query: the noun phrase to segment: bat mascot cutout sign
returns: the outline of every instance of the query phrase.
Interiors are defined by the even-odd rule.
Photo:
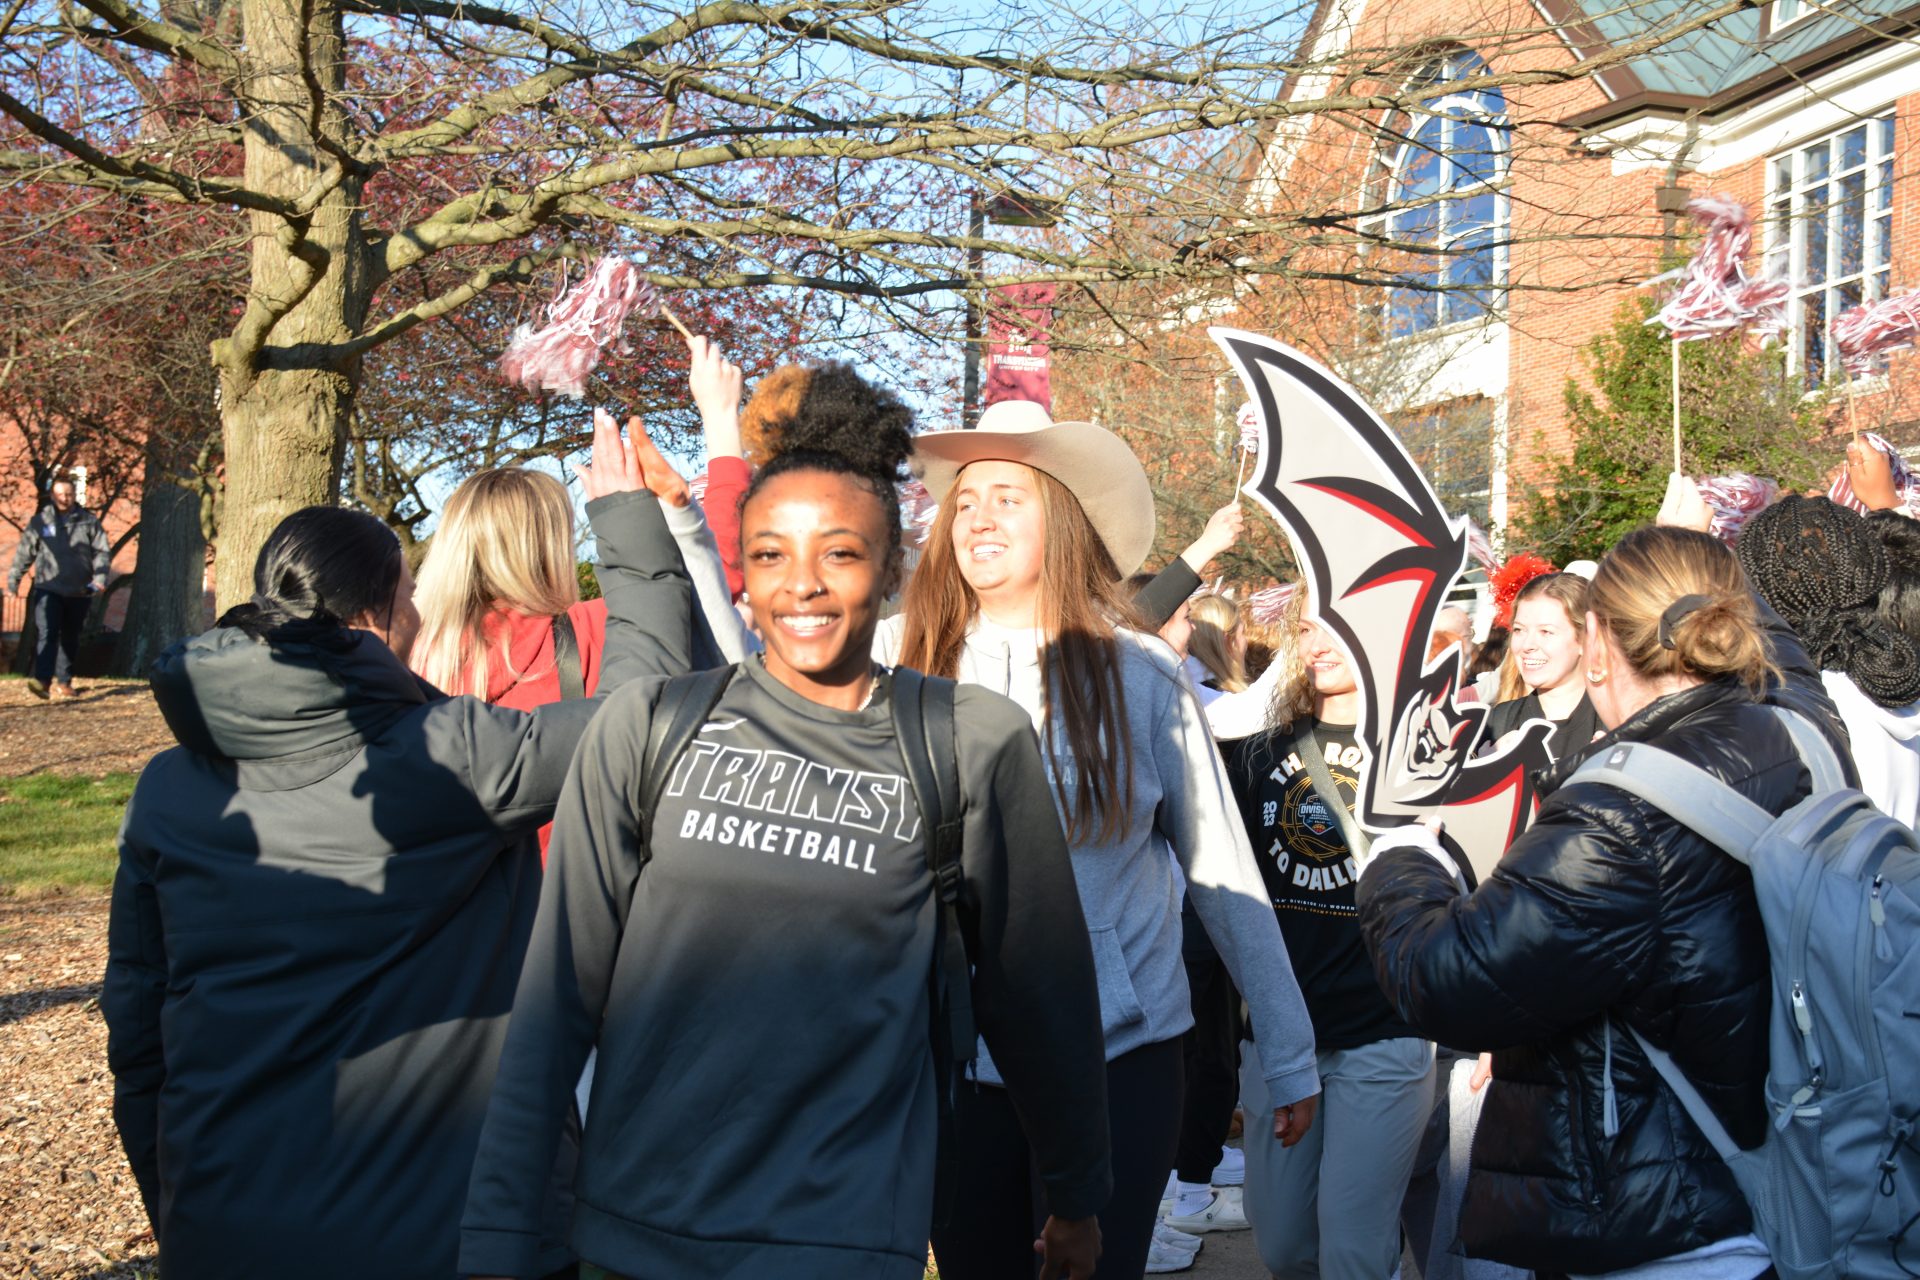
[[[1456,703],[1466,656],[1455,646],[1430,665],[1425,658],[1432,623],[1467,561],[1466,520],[1447,516],[1430,484],[1392,430],[1353,390],[1316,362],[1284,344],[1242,330],[1210,329],[1243,381],[1262,428],[1257,467],[1243,488],[1288,532],[1311,593],[1309,611],[1344,647],[1362,700],[1356,738],[1367,759],[1360,773],[1355,816],[1364,827],[1379,831],[1438,816],[1482,880],[1533,813],[1532,773],[1551,764],[1546,746],[1552,727],[1546,720],[1530,721],[1504,749],[1477,757],[1489,707]]]

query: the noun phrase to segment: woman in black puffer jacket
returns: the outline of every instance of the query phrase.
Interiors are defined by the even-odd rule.
[[[1770,992],[1767,946],[1748,870],[1662,813],[1626,793],[1594,783],[1560,785],[1586,756],[1615,741],[1650,742],[1704,768],[1776,815],[1809,795],[1810,782],[1787,733],[1759,703],[1792,704],[1836,737],[1831,705],[1792,639],[1766,633],[1734,555],[1714,538],[1687,530],[1646,527],[1627,536],[1605,557],[1593,582],[1585,659],[1590,696],[1608,734],[1543,777],[1539,814],[1483,885],[1464,898],[1425,830],[1383,838],[1358,890],[1361,923],[1389,1000],[1420,1033],[1453,1046],[1494,1052],[1493,1079],[1474,1146],[1460,1234],[1467,1254],[1545,1273],[1638,1275],[1648,1262],[1686,1258],[1686,1275],[1747,1280],[1772,1270],[1734,1179],[1634,1042],[1629,1026],[1671,1053],[1742,1147],[1759,1146],[1769,1121],[1764,1101]]]

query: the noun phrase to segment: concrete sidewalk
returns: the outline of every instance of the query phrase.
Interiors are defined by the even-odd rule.
[[[1270,1280],[1269,1274],[1260,1262],[1250,1230],[1230,1232],[1212,1232],[1203,1237],[1205,1243],[1192,1269],[1175,1274],[1194,1278],[1209,1277],[1215,1280]]]

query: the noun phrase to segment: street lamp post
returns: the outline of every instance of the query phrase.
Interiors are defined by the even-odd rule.
[[[967,299],[963,383],[962,428],[971,429],[977,425],[981,398],[981,348],[985,340],[986,312],[980,292],[984,274],[984,250],[980,244],[988,224],[1012,226],[1045,227],[1056,226],[1064,199],[1002,189],[987,197],[976,191],[969,198],[969,220],[968,277],[974,286]]]

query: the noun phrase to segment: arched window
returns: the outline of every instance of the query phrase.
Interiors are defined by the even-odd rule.
[[[1414,256],[1396,276],[1408,286],[1391,290],[1383,326],[1388,336],[1401,337],[1480,317],[1497,308],[1505,273],[1504,236],[1507,203],[1497,187],[1506,170],[1510,128],[1503,94],[1496,88],[1481,88],[1427,98],[1415,114],[1403,114],[1387,128],[1381,191],[1391,211],[1373,228],[1396,246],[1432,245],[1433,253]],[[1415,74],[1410,89],[1435,88],[1487,73],[1480,56],[1462,49],[1434,59]]]

